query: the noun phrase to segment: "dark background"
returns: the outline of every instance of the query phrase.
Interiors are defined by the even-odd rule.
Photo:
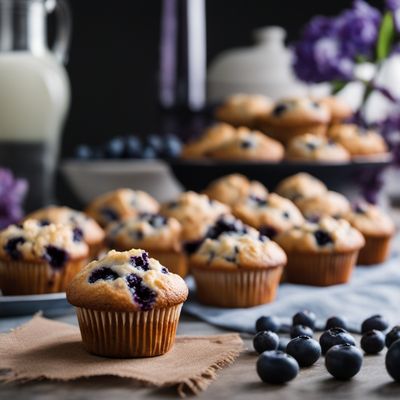
[[[64,133],[62,154],[69,157],[77,143],[97,144],[114,135],[128,133],[144,134],[157,131],[159,125],[160,113],[157,100],[157,74],[158,70],[161,5],[162,0],[136,0],[92,1],[70,0],[74,21],[74,29],[68,69],[72,87],[72,105]],[[207,56],[209,61],[225,48],[252,45],[252,31],[256,28],[269,25],[281,25],[288,31],[288,41],[295,40],[303,25],[315,14],[334,15],[353,3],[348,0],[303,1],[293,0],[206,0],[207,38]],[[382,2],[377,0],[369,2],[378,7]]]

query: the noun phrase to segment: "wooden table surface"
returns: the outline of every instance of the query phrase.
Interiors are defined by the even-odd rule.
[[[400,398],[400,385],[393,382],[385,370],[384,361],[384,355],[372,356],[365,356],[361,372],[351,381],[342,382],[331,378],[325,369],[322,358],[311,368],[303,369],[295,380],[283,386],[274,386],[265,384],[260,381],[255,370],[257,355],[252,351],[251,336],[247,335],[241,335],[248,350],[244,351],[235,363],[219,372],[217,380],[211,384],[207,390],[199,395],[198,399],[227,399],[231,400],[254,399],[282,400],[359,399],[373,399]],[[52,399],[63,400],[87,400],[91,399],[102,400],[116,400],[178,398],[176,391],[172,389],[164,389],[144,388],[127,379],[108,377],[82,379],[69,382],[56,382],[46,381],[17,384],[13,383],[0,385],[0,400],[48,400]],[[209,334],[216,334],[224,332],[217,328],[187,316],[183,316],[179,328],[178,334],[198,335]],[[0,329],[4,330],[5,327],[15,325],[15,320],[0,320]],[[76,319],[72,314],[58,319],[70,323],[76,323]]]

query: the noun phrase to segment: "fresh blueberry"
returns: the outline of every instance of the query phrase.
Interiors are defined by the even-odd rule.
[[[90,146],[83,144],[77,146],[74,152],[74,157],[81,160],[87,160],[93,158],[93,151]]]
[[[371,331],[364,333],[361,339],[361,340],[360,344],[365,353],[370,354],[376,354],[380,352],[384,349],[385,345],[385,335],[380,331],[375,330],[371,330]]]
[[[342,380],[346,380],[350,379],[356,375],[360,371],[362,364],[363,356],[360,350],[354,346],[350,344],[340,344],[334,346],[330,348],[325,357],[325,365],[328,371],[331,375],[337,379]]]
[[[135,267],[144,271],[150,270],[149,269],[149,257],[147,252],[143,252],[141,256],[134,256],[130,257],[130,264]]]
[[[248,228],[246,226],[241,220],[234,218],[227,218],[225,215],[216,221],[208,230],[205,236],[211,239],[217,239],[221,234],[226,233],[235,233],[244,234],[248,232]]]
[[[260,354],[265,351],[277,350],[279,343],[279,338],[277,334],[273,332],[269,331],[260,331],[254,336],[253,341],[253,346],[256,351]]]
[[[164,142],[160,135],[155,134],[151,134],[147,136],[146,135],[144,142],[145,142],[145,146],[148,147],[152,148],[155,152],[156,153],[156,157],[161,155],[163,153],[164,147]]]
[[[283,384],[295,378],[299,371],[299,366],[296,360],[292,356],[280,351],[274,350],[264,352],[260,355],[257,361],[257,372],[262,381],[271,384]]]
[[[290,330],[290,336],[292,339],[297,337],[300,336],[307,336],[311,338],[312,338],[314,333],[312,329],[310,327],[303,325],[293,325]]]
[[[130,135],[126,137],[124,141],[125,145],[124,152],[124,157],[127,158],[141,158],[142,154],[142,144],[141,140],[137,137],[132,135]]]
[[[389,323],[380,315],[374,315],[365,320],[362,324],[361,328],[361,332],[364,333],[369,331],[374,330],[384,331],[388,329],[389,325]]]
[[[63,268],[69,259],[69,255],[66,251],[62,249],[52,245],[48,245],[45,250],[45,253],[43,257],[49,264],[49,265],[55,269],[59,269]]]
[[[347,325],[346,321],[342,318],[340,317],[334,316],[327,319],[325,327],[325,330],[328,330],[332,328],[341,328],[345,330],[347,330]]]
[[[137,303],[142,311],[146,311],[150,310],[153,306],[155,302],[157,296],[155,292],[143,283],[142,278],[132,273],[126,277],[127,285],[132,294],[134,302]]]
[[[167,218],[159,214],[141,213],[140,218],[148,222],[149,225],[155,228],[160,228],[166,225],[167,223]]]
[[[255,327],[257,332],[262,331],[266,331],[279,332],[280,328],[281,328],[281,324],[278,318],[273,316],[261,316],[261,317],[257,319]]]
[[[255,204],[259,207],[264,207],[268,205],[268,199],[266,198],[262,198],[258,196],[252,195],[250,195],[249,198],[252,202],[257,203]]]
[[[281,351],[286,352],[286,350],[287,346],[291,339],[286,337],[280,337],[278,346],[277,350]]]
[[[148,146],[146,146],[142,151],[142,158],[145,159],[156,159],[157,157],[157,152],[152,147]]]
[[[15,260],[19,260],[20,259],[22,255],[19,249],[19,245],[22,245],[26,240],[22,237],[14,237],[16,238],[9,239],[7,243],[5,244],[4,249],[11,259]]]
[[[313,142],[306,142],[306,146],[308,149],[313,151],[314,150],[317,148],[317,144]]]
[[[99,211],[103,218],[104,218],[108,221],[117,221],[119,218],[119,216],[117,212],[113,209],[108,207],[104,207]]]
[[[123,138],[119,137],[115,137],[108,142],[106,143],[105,150],[105,154],[107,158],[116,159],[122,158],[125,148],[125,144]]]
[[[386,347],[388,348],[396,341],[400,339],[400,326],[398,325],[396,326],[394,326],[387,334],[385,340]]]
[[[391,345],[386,354],[385,362],[387,371],[389,374],[395,381],[400,382],[400,340],[397,340]]]
[[[288,107],[284,104],[277,104],[273,110],[272,112],[274,116],[278,117],[285,113]]]
[[[81,242],[83,239],[84,235],[82,229],[81,229],[77,227],[73,228],[73,241],[76,242]]]
[[[243,139],[240,143],[240,147],[244,149],[248,149],[249,148],[254,147],[254,142],[250,140],[246,139]]]
[[[355,341],[352,335],[342,328],[331,328],[323,333],[320,337],[319,341],[321,346],[322,352],[324,354],[332,347],[336,345],[343,344],[349,344],[355,347]]]
[[[112,281],[117,279],[118,277],[119,279],[119,275],[110,268],[108,267],[102,267],[98,269],[93,271],[89,277],[88,281],[92,284],[99,280],[104,280],[108,281],[108,280]]]
[[[333,243],[333,240],[331,236],[326,232],[321,230],[317,230],[314,234],[316,240],[318,245],[321,247],[323,247],[325,246]]]
[[[278,231],[274,228],[270,226],[261,226],[259,230],[261,235],[269,238],[272,239],[278,234]]]
[[[166,158],[178,158],[182,151],[182,143],[180,139],[175,135],[171,134],[168,134],[164,139],[163,153],[162,155]]]
[[[286,351],[287,353],[296,359],[300,367],[308,367],[312,365],[320,358],[321,354],[321,348],[319,343],[315,340],[307,336],[298,336],[290,341],[287,346]]]
[[[315,329],[316,315],[312,312],[308,310],[304,310],[295,314],[292,319],[292,325],[302,325],[310,327],[313,331]]]

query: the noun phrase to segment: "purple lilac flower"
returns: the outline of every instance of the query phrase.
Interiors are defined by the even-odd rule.
[[[369,58],[373,56],[378,35],[381,16],[378,10],[372,7],[362,0],[355,0],[351,9],[346,10],[337,17],[331,18],[320,16],[313,18],[303,31],[301,40],[294,45],[294,69],[299,78],[308,82],[320,82],[338,80],[348,81],[352,78],[354,65],[358,58]]]
[[[385,4],[387,9],[392,12],[395,26],[397,32],[400,32],[400,0],[386,0]]]
[[[342,45],[342,50],[344,54],[354,59],[359,56],[367,58],[371,58],[374,54],[377,38],[378,38],[380,22],[382,17],[379,11],[364,1],[360,0],[356,0],[353,4],[353,8],[346,10],[337,17],[339,28],[338,32],[339,40]]]
[[[8,226],[8,225],[19,221],[23,216],[22,204],[26,194],[28,186],[26,181],[22,179],[16,179],[10,170],[6,169],[0,168],[0,230]]]

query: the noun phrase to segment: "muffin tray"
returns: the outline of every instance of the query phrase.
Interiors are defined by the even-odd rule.
[[[42,311],[45,315],[50,317],[65,314],[71,307],[67,302],[65,293],[54,293],[50,294],[15,296],[0,296],[0,317],[19,316],[33,314],[37,312]]]
[[[284,162],[278,163],[235,161],[236,162],[208,160],[176,160],[169,163],[172,171],[177,178],[187,190],[201,191],[213,180],[228,174],[236,173],[240,173],[251,179],[257,180],[263,183],[268,189],[273,190],[282,179],[299,172],[306,172],[323,181],[331,190],[335,190],[343,193],[352,193],[357,189],[359,176],[364,174],[378,172],[391,164],[392,158],[390,154],[374,158],[360,158],[349,163],[330,163]]]

